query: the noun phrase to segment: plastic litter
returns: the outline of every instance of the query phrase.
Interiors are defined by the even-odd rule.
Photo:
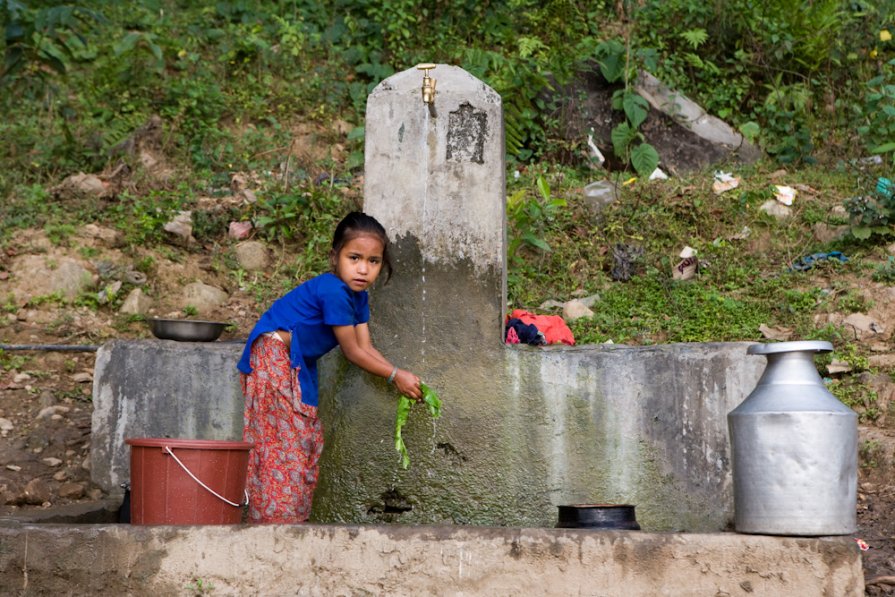
[[[649,180],[664,180],[669,178],[667,174],[659,168],[657,167],[651,174],[649,177]]]
[[[739,186],[740,182],[739,178],[733,176],[729,173],[721,171],[716,171],[714,174],[714,181],[712,187],[712,189],[717,196],[725,192],[733,189]]]
[[[595,143],[593,139],[594,132],[594,128],[591,128],[587,138],[587,143],[591,153],[592,158],[596,160],[598,166],[602,167],[605,162],[605,158],[604,156]]]
[[[618,198],[618,192],[616,187],[611,181],[602,180],[590,183],[584,187],[584,196],[598,211],[617,200]]]
[[[832,251],[827,253],[817,253],[803,257],[792,263],[789,269],[791,271],[804,271],[812,268],[820,261],[835,259],[842,263],[847,263],[849,258],[839,251]]]
[[[876,189],[876,193],[887,199],[891,199],[893,195],[893,190],[895,190],[895,185],[889,178],[880,177],[877,182]]]
[[[759,210],[779,220],[785,219],[791,216],[792,209],[788,206],[784,205],[780,202],[774,199],[767,199],[759,208]]]
[[[683,259],[675,265],[672,271],[672,277],[676,280],[688,280],[694,277],[697,271],[699,263],[696,257],[696,250],[689,246],[685,246],[682,250],[679,255]]]
[[[241,222],[233,221],[229,223],[228,234],[232,239],[241,240],[249,237],[253,228],[252,222]]]
[[[784,205],[791,206],[797,193],[795,189],[789,186],[779,185],[775,185],[775,198]]]
[[[698,267],[698,261],[694,256],[680,261],[673,269],[672,274],[673,279],[682,281],[692,279],[696,274]]]

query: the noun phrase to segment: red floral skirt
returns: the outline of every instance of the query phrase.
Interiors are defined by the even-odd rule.
[[[253,344],[251,351],[252,374],[240,376],[245,399],[244,422],[244,441],[253,443],[254,447],[250,453],[247,480],[247,488],[249,495],[249,521],[256,523],[297,523],[307,521],[311,509],[313,493],[318,479],[318,463],[323,447],[323,433],[316,407],[302,403],[297,369],[291,368],[288,350],[284,342],[262,335]]]

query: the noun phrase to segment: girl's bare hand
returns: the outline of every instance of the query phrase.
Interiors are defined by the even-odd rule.
[[[398,369],[393,382],[400,393],[414,400],[420,400],[422,397],[422,392],[420,386],[420,378],[409,371],[401,369]]]

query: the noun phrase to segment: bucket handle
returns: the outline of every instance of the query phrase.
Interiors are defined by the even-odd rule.
[[[245,502],[242,504],[232,502],[219,494],[205,484],[194,475],[178,458],[174,453],[169,446],[164,446],[164,451],[168,453],[187,474],[203,488],[221,500],[234,507],[239,507],[249,504],[248,490],[244,490],[245,496]]]

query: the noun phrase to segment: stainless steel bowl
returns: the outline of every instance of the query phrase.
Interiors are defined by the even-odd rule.
[[[157,338],[188,342],[211,342],[217,340],[229,324],[222,322],[195,320],[186,320],[153,318],[148,320],[152,334]]]

